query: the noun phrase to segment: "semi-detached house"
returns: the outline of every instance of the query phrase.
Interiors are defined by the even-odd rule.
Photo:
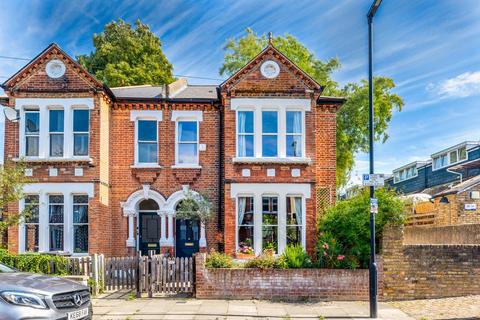
[[[148,85],[116,88],[108,88],[98,81],[56,45],[52,44],[2,85],[8,97],[5,105],[18,111],[18,121],[5,121],[5,161],[26,161],[25,173],[32,180],[24,189],[26,199],[9,205],[8,212],[15,212],[28,205],[35,213],[22,224],[8,230],[8,247],[13,252],[64,252],[74,255],[97,253],[119,256],[133,254],[136,250],[166,252],[178,256],[188,256],[198,251],[214,249],[233,254],[241,247],[251,246],[257,254],[267,247],[281,253],[288,244],[299,243],[312,253],[316,240],[316,222],[324,207],[334,201],[336,189],[336,113],[344,99],[322,96],[322,86],[295,65],[271,44],[221,85],[189,85],[184,79],[165,86]],[[214,216],[204,224],[194,221],[176,219],[176,208],[188,192],[205,194],[213,205]]]

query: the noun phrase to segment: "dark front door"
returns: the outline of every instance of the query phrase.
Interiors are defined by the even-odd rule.
[[[143,255],[147,255],[149,250],[155,250],[156,254],[160,252],[159,239],[160,241],[160,218],[156,212],[139,212],[139,249]]]
[[[176,257],[191,257],[195,253],[199,251],[199,242],[200,232],[199,221],[193,220],[176,220]]]

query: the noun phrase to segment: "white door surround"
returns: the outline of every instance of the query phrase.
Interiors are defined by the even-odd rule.
[[[161,218],[160,247],[175,247],[174,234],[174,222],[176,205],[185,198],[188,191],[188,186],[184,186],[183,190],[176,191],[166,200],[160,193],[150,188],[150,185],[143,185],[143,190],[138,190],[131,194],[125,202],[121,202],[121,206],[123,211],[123,215],[128,218],[128,238],[126,241],[126,247],[134,247],[138,248],[137,239],[138,241],[138,231],[134,233],[135,218],[138,218],[138,206],[141,201],[151,199],[157,202],[159,209],[157,213]],[[199,242],[199,246],[202,248],[206,247],[205,227],[204,223],[201,223],[201,232]],[[192,190],[190,191],[194,194],[199,194]]]

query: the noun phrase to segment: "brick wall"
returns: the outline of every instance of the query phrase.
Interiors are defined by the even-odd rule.
[[[397,300],[450,297],[474,294],[480,294],[480,245],[436,245],[426,244],[404,245],[403,228],[390,228],[384,233],[383,246],[383,269],[384,285],[382,299],[387,300]]]
[[[206,299],[260,299],[296,301],[315,300],[368,300],[368,270],[361,269],[355,270],[327,269],[272,269],[268,270],[254,269],[209,269],[204,267],[205,254],[198,254],[195,261],[196,265],[196,297]]]
[[[404,229],[404,241],[403,243],[407,245],[412,244],[480,244],[480,224],[466,224],[464,225],[443,226],[433,227],[408,227]]]
[[[163,110],[163,121],[158,122],[158,157],[161,168],[147,169],[135,169],[131,167],[134,163],[135,133],[135,123],[129,119],[132,106],[116,105],[111,112],[111,139],[115,146],[111,148],[110,157],[110,175],[111,183],[110,196],[111,228],[116,236],[110,241],[111,250],[119,255],[131,254],[125,245],[128,234],[128,218],[124,216],[119,202],[125,201],[134,192],[142,189],[142,184],[149,183],[152,189],[160,193],[166,199],[173,193],[182,189],[182,185],[189,185],[191,189],[208,196],[212,204],[213,211],[212,218],[206,225],[207,247],[217,249],[217,245],[218,171],[219,162],[218,149],[218,132],[212,132],[212,128],[218,129],[219,114],[217,108],[209,105],[199,106],[197,110],[203,110],[203,121],[199,123],[199,143],[206,144],[206,151],[199,151],[199,163],[202,169],[176,169],[171,167],[175,164],[175,122],[171,121],[171,110],[185,110],[184,106],[160,105],[144,105],[138,108]]]

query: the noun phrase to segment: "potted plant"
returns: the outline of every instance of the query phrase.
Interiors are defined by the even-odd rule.
[[[255,255],[252,245],[251,247],[251,242],[248,238],[245,242],[241,242],[239,243],[239,247],[236,253],[236,258],[239,259],[251,259],[255,257]]]

